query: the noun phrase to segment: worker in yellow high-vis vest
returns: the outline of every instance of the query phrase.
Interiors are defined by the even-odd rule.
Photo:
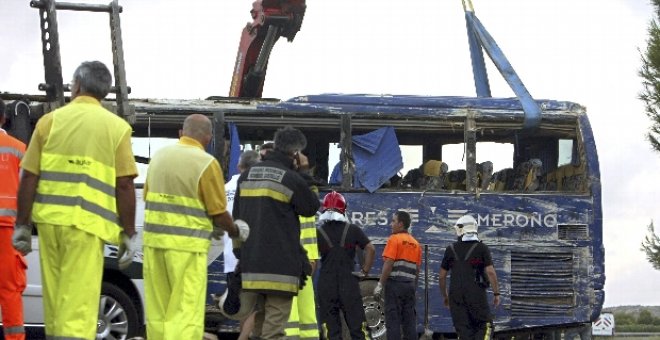
[[[132,260],[135,249],[135,194],[133,180],[138,174],[131,147],[131,127],[121,118],[102,107],[100,102],[109,92],[112,81],[111,73],[102,62],[83,62],[74,72],[71,103],[43,116],[38,122],[21,164],[23,171],[19,187],[17,216],[13,239],[13,246],[24,255],[31,251],[31,219],[38,227],[46,339],[93,340],[96,336],[104,257],[104,242],[120,244],[119,259],[120,268],[126,268]]]
[[[151,159],[144,188],[145,206],[144,247],[144,276],[147,326],[147,338],[161,340],[202,339],[204,331],[204,321],[207,279],[207,258],[211,238],[221,239],[224,230],[233,238],[239,238],[244,242],[250,230],[245,222],[237,220],[235,224],[226,208],[227,204],[224,186],[223,174],[218,161],[204,150],[212,137],[212,123],[205,115],[193,114],[185,118],[178,143],[160,149]]]
[[[290,315],[285,329],[286,339],[319,339],[320,335],[317,321],[316,308],[314,289],[312,282],[312,275],[309,275],[304,286],[293,299]],[[309,260],[314,270],[319,257],[316,228],[316,216],[307,217],[299,216],[301,232],[300,241],[307,254]]]

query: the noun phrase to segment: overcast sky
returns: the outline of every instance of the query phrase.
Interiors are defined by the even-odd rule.
[[[660,306],[660,272],[653,269],[639,249],[651,219],[660,225],[660,178],[660,154],[652,152],[644,136],[650,124],[637,97],[642,87],[637,72],[640,66],[640,50],[646,47],[647,26],[653,12],[648,0],[473,0],[477,15],[503,50],[534,98],[574,101],[587,107],[599,151],[603,191],[606,258],[606,306],[639,304]],[[271,56],[264,93],[265,97],[288,98],[301,95],[333,92],[346,93],[441,95],[475,95],[461,1],[457,0],[309,0],[303,26],[293,43],[278,42]],[[204,98],[210,95],[227,95],[241,30],[250,19],[251,0],[171,0],[129,1],[119,1],[125,10],[121,16],[128,84],[133,88],[132,97],[187,98]],[[38,14],[26,0],[0,0],[0,41],[3,47],[0,56],[0,91],[37,94],[37,84],[44,80]],[[64,80],[68,81],[77,65],[84,60],[100,60],[112,65],[107,14],[97,13],[62,12],[58,12]],[[512,92],[493,67],[488,65],[493,96],[512,97]]]

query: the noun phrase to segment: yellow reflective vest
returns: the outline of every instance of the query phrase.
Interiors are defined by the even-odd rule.
[[[152,157],[149,167],[146,184],[146,195],[144,235],[144,245],[150,247],[195,252],[207,252],[210,246],[210,238],[213,227],[211,218],[208,216],[206,208],[199,195],[199,186],[202,173],[216,160],[198,146],[180,142],[163,148]]]
[[[77,97],[73,103],[52,112],[52,127],[41,153],[39,182],[32,212],[33,222],[69,226],[73,226],[97,236],[106,242],[118,244],[120,229],[118,222],[115,193],[116,174],[115,165],[116,151],[123,137],[131,132],[131,126],[119,117],[103,108],[98,101],[90,97]]]
[[[299,216],[300,225],[301,231],[300,241],[302,246],[306,250],[309,261],[315,261],[319,259],[319,253],[317,241],[316,220],[316,216],[311,216],[307,217],[303,216]]]

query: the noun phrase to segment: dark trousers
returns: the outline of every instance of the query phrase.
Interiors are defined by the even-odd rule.
[[[415,287],[414,282],[406,282],[387,279],[385,287],[385,312],[387,336],[387,340],[395,340],[404,339],[412,340],[418,338],[416,327],[415,296]]]
[[[351,335],[351,339],[365,339],[366,328],[364,310],[360,293],[359,283],[357,278],[349,273],[344,275],[331,273],[327,265],[324,272],[323,270],[319,277],[317,288],[319,298],[320,314],[326,338],[331,340],[338,339],[342,339],[342,327],[340,314],[340,310],[344,312],[345,321]]]
[[[484,289],[480,289],[462,293],[456,292],[450,292],[449,297],[450,311],[454,325],[459,339],[465,339],[469,340],[474,339],[491,339],[493,334],[492,319],[486,295]]]

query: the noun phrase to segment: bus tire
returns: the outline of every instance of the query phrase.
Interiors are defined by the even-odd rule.
[[[130,296],[118,286],[109,282],[103,282],[102,287],[99,308],[99,325],[97,328],[97,339],[126,339],[140,335],[140,331],[141,327],[136,306]]]
[[[367,326],[370,332],[372,339],[386,339],[385,316],[385,305],[383,296],[377,297],[372,294],[378,282],[374,280],[360,281],[360,290],[363,302],[363,307],[365,311]]]

